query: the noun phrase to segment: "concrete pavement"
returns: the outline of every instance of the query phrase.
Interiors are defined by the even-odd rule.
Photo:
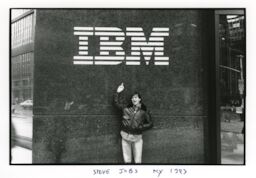
[[[245,160],[244,159],[244,135],[242,132],[242,130],[244,126],[244,121],[240,121],[240,116],[234,112],[228,111],[223,111],[226,113],[221,115],[221,163],[224,164],[244,164]]]
[[[32,150],[17,146],[14,146],[16,147],[12,148],[11,152],[12,158],[11,163],[14,164],[32,164]]]
[[[32,110],[30,109],[24,109],[17,105],[14,113],[12,113],[11,121],[13,128],[12,134],[12,138],[14,141],[15,146],[12,148],[11,152],[12,158],[11,163],[14,164],[32,164],[32,149],[33,125]]]

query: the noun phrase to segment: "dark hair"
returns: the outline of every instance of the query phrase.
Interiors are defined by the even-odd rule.
[[[147,111],[147,107],[146,106],[142,101],[142,97],[140,93],[139,92],[135,92],[131,95],[130,99],[131,99],[134,95],[136,95],[141,99],[140,104],[141,102],[141,109],[145,111]],[[129,103],[127,107],[133,107],[133,104],[131,100],[129,102]]]
[[[142,97],[140,93],[138,92],[133,92],[131,96],[131,99],[134,95],[138,95],[138,96],[142,101]]]

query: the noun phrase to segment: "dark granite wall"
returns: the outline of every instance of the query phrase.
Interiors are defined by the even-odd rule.
[[[202,44],[202,37],[205,33],[202,29],[202,10],[37,10],[36,17],[35,45],[34,102],[33,141],[33,163],[122,163],[121,145],[119,132],[120,112],[113,106],[113,94],[120,83],[124,82],[127,99],[135,89],[142,94],[144,102],[151,112],[154,122],[154,128],[144,133],[143,163],[192,164],[198,164],[205,163],[205,135],[204,131],[208,110],[207,89],[206,85],[207,81],[207,59],[203,58],[202,46],[208,44]],[[165,55],[170,57],[170,66],[156,66],[152,65],[130,66],[123,65],[109,66],[95,66],[73,65],[73,58],[78,52],[78,37],[73,35],[73,26],[119,27],[125,31],[125,27],[143,27],[146,37],[150,34],[152,27],[170,27],[170,36],[165,39]],[[89,48],[93,54],[97,54],[97,44],[95,40]],[[71,108],[65,110],[65,102],[75,101]],[[123,45],[129,55],[129,39]]]

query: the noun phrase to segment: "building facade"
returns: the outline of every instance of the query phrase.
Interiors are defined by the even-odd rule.
[[[12,14],[11,33],[11,66],[12,70],[11,75],[12,85],[12,103],[19,103],[28,99],[33,99],[33,86],[34,52],[34,29],[35,25],[34,12],[33,10],[21,10],[16,14]]]

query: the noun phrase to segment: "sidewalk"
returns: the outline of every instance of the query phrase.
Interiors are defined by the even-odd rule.
[[[15,111],[11,116],[12,130],[12,134],[11,139],[14,140],[14,146],[11,151],[12,159],[11,163],[14,164],[32,164],[32,139],[33,125],[32,110],[30,109],[26,109],[26,110],[21,107],[17,106]]]
[[[223,111],[221,116],[221,163],[224,164],[244,164],[244,138],[244,134],[242,134],[242,130],[244,126],[244,121],[241,121],[239,115],[233,112],[229,111]]]
[[[222,142],[221,147],[221,163],[224,164],[244,164],[244,135],[240,133],[226,132],[221,132],[221,138]]]
[[[11,163],[14,164],[32,164],[32,150],[26,149],[18,146],[14,146],[16,147],[12,148],[11,152],[12,156],[12,160]]]

